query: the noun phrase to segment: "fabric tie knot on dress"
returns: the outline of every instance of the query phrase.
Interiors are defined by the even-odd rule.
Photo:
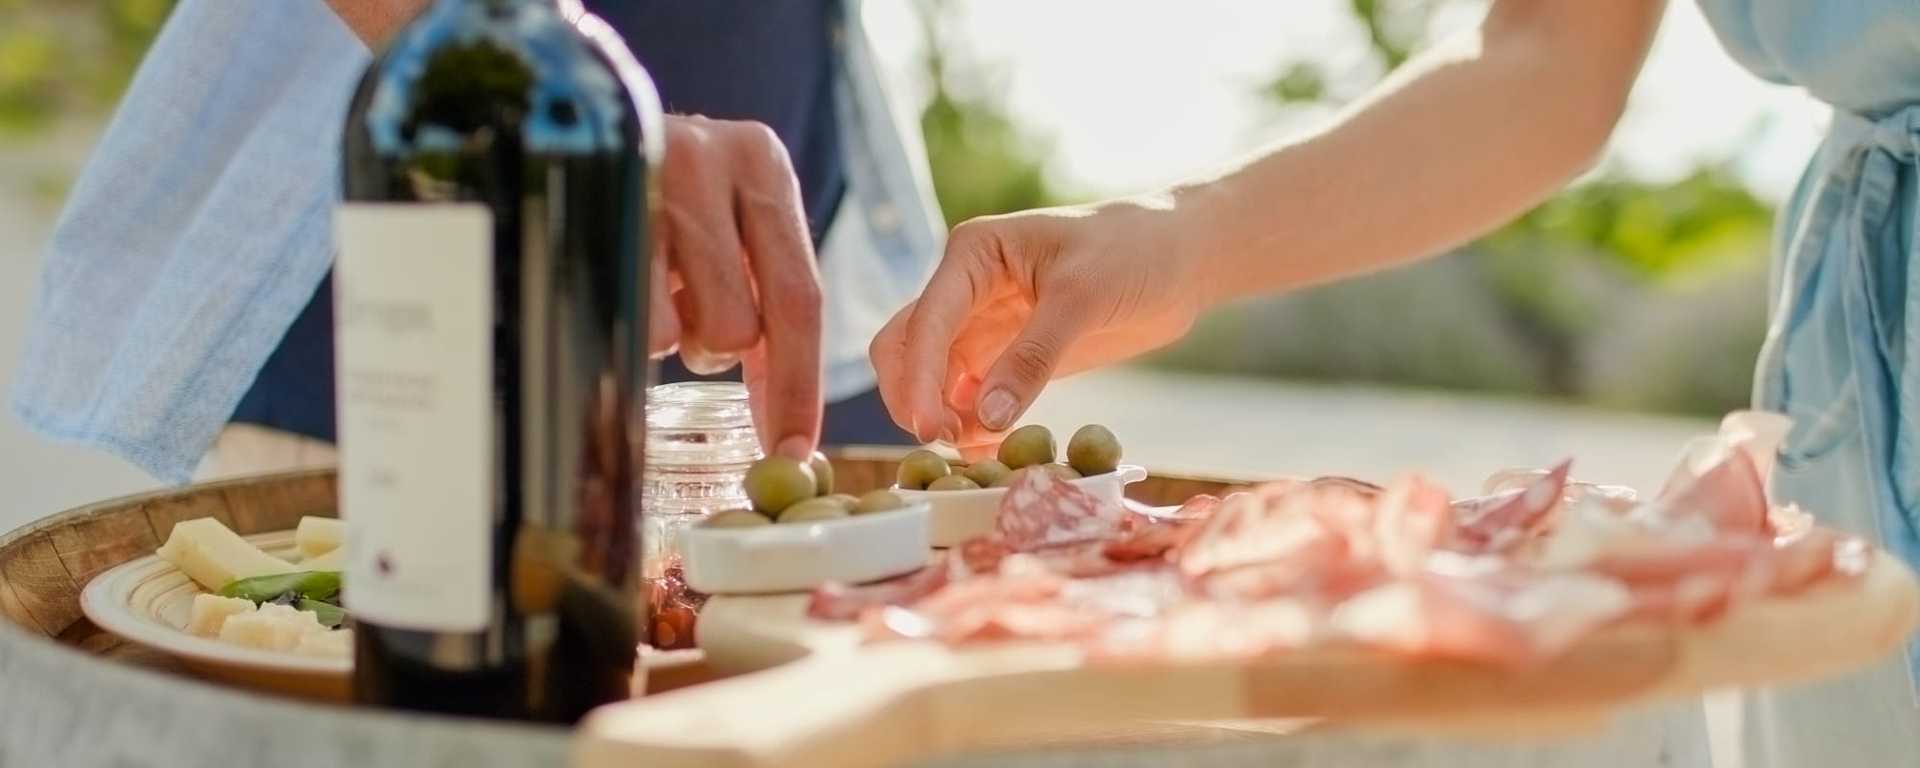
[[[1908,163],[1920,161],[1920,104],[1913,104],[1879,117],[1869,117],[1842,110],[1835,110],[1833,136],[1843,146],[1864,150],[1875,149],[1890,155],[1899,162]]]

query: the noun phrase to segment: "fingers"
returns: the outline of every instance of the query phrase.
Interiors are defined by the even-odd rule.
[[[682,290],[654,290],[650,350],[659,355],[677,340],[682,361],[695,374],[716,374],[731,368],[744,354],[750,361],[746,375],[763,444],[771,452],[806,459],[819,437],[821,413],[821,288],[798,186],[783,145],[763,124],[670,115],[667,121],[667,159],[661,174],[662,200],[659,232],[670,277],[680,279]],[[667,285],[656,263],[655,284]]]
[[[904,357],[907,324],[917,304],[910,302],[895,313],[876,335],[869,345],[869,358],[875,372],[877,386],[883,403],[895,424],[909,433],[913,433],[911,409],[907,404]]]
[[[680,327],[672,294],[664,243],[656,238],[654,252],[650,257],[649,296],[649,355],[656,359],[672,354],[679,341]]]
[[[761,446],[769,455],[783,455],[797,459],[802,457],[780,450],[779,439],[769,418],[766,394],[768,384],[766,346],[762,344],[744,354],[742,358],[742,381],[749,393],[749,406],[756,435]]]
[[[707,348],[696,339],[686,339],[680,349],[681,361],[688,371],[696,375],[714,375],[726,372],[739,362],[737,354],[716,352]],[[699,309],[689,290],[680,290],[673,294],[675,308],[680,317],[690,317]]]
[[[1027,409],[1052,378],[1071,344],[1083,334],[1091,323],[1083,304],[1073,293],[1044,296],[1037,305],[1029,322],[1010,345],[1001,353],[983,380],[981,395],[975,410],[978,421],[984,428],[995,431],[1009,429]]]
[[[760,392],[773,453],[801,459],[809,456],[818,440],[823,409],[821,356],[822,290],[797,182],[784,149],[770,129],[758,124],[740,124],[743,128],[732,159],[738,177],[732,202],[762,313],[759,375],[764,377]]]
[[[950,235],[945,255],[907,319],[900,364],[901,383],[894,395],[907,413],[902,426],[924,442],[954,438],[958,423],[957,416],[946,407],[943,396],[948,374],[948,355],[964,321],[988,297],[992,278],[1001,271],[1000,241],[989,225],[960,225]]]
[[[667,159],[662,168],[662,234],[670,264],[686,286],[687,300],[681,307],[683,358],[695,373],[717,373],[732,365],[732,357],[758,343],[760,329],[759,318],[749,283],[733,198],[740,130],[736,124],[691,117],[669,121]]]

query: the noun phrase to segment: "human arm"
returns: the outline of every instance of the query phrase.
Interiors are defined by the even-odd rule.
[[[1010,427],[1050,379],[1127,358],[1179,338],[1201,310],[1221,303],[1383,269],[1439,252],[1484,233],[1535,204],[1592,163],[1617,121],[1663,11],[1663,0],[1496,0],[1479,26],[1422,54],[1318,133],[1265,150],[1223,173],[1156,193],[1091,205],[1033,211],[966,222],[952,232],[944,258],[921,298],[898,313],[873,343],[872,356],[886,401],[896,421],[923,440],[944,439],[966,448],[992,442],[994,432]]]

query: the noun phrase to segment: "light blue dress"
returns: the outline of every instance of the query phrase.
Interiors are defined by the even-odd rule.
[[[1831,130],[1779,219],[1769,301],[1770,328],[1756,371],[1755,405],[1789,414],[1795,423],[1776,464],[1771,491],[1776,501],[1797,503],[1833,525],[1869,537],[1911,564],[1920,565],[1920,306],[1920,286],[1912,282],[1920,169],[1920,0],[1700,0],[1700,5],[1734,58],[1763,78],[1802,87],[1834,109]],[[1920,709],[1916,709],[1912,672],[1920,667],[1919,643],[1904,656],[1850,680],[1791,691],[1743,696],[1747,766],[1920,766]]]

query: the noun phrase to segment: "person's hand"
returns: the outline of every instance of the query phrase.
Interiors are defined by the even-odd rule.
[[[883,397],[896,423],[923,441],[945,440],[972,457],[998,442],[1002,433],[1013,426],[1050,379],[1115,362],[1167,344],[1183,335],[1209,298],[1176,223],[1180,216],[1164,199],[1124,200],[1097,206],[1048,209],[970,220],[952,230],[943,258],[921,297],[896,314],[873,341],[870,351]]]
[[[743,379],[748,387],[761,440],[768,452],[805,460],[817,443],[822,412],[821,325],[822,289],[797,181],[788,155],[775,134],[763,124],[674,115],[666,118],[666,154],[659,176],[661,199],[654,222],[649,350],[657,358],[678,350],[689,371],[704,374],[721,373],[744,359]]]

